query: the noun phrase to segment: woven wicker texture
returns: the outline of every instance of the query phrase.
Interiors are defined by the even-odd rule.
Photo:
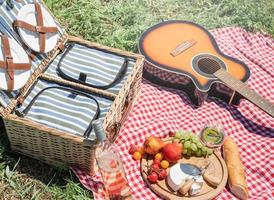
[[[33,85],[39,78],[66,86],[77,90],[95,93],[115,99],[105,117],[103,125],[109,139],[114,139],[119,129],[132,105],[137,98],[139,93],[142,74],[143,63],[144,59],[140,55],[105,46],[95,43],[87,41],[77,37],[69,36],[65,33],[63,33],[54,49],[50,52],[47,55],[36,68],[26,84],[20,91],[18,97],[10,102],[6,108],[0,108],[0,114],[2,115],[12,150],[54,165],[78,166],[83,169],[88,170],[91,175],[94,171],[94,153],[96,146],[96,141],[87,140],[80,136],[73,135],[35,122],[25,118],[12,114],[19,104],[21,104],[31,91]],[[125,79],[120,89],[116,94],[106,91],[63,79],[59,77],[44,74],[49,65],[60,53],[64,46],[68,42],[73,42],[86,45],[86,46],[132,59],[135,63],[131,71]]]

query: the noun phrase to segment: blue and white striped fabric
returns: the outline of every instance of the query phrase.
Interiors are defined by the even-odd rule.
[[[60,64],[60,68],[63,73],[72,78],[78,80],[80,73],[83,73],[87,75],[86,79],[86,83],[91,85],[102,86],[108,85],[114,81],[117,75],[121,69],[125,61],[125,58],[114,54],[102,51],[78,44],[74,44],[74,45],[65,56]],[[126,70],[122,78],[109,88],[105,89],[108,91],[117,94],[121,88],[124,82],[132,71],[135,63],[134,60],[129,59],[127,65]],[[60,77],[57,70],[57,66],[63,54],[58,55],[54,60],[49,66],[45,73],[56,77]]]
[[[78,79],[80,72],[87,74],[87,78],[86,82],[95,85],[107,85],[114,79],[117,74],[123,63],[125,58],[101,51],[76,44],[71,50],[62,62],[61,67],[64,72],[74,78]],[[10,9],[5,0],[0,6],[0,16],[8,25],[11,31],[13,29],[12,24],[16,17],[19,11],[24,5],[28,4],[33,3],[33,0],[22,0],[19,2],[13,1],[14,5],[13,9]],[[126,71],[124,75],[121,80],[116,82],[112,87],[108,88],[107,91],[117,94],[122,87],[124,82],[132,71],[133,67],[135,63],[133,60],[129,60]],[[59,61],[62,54],[60,54],[51,64],[48,68],[45,73],[56,77],[60,77],[56,69]],[[17,93],[16,90],[15,92],[7,94],[0,95],[0,103],[4,106],[9,98],[15,98]],[[36,68],[40,64],[41,60],[37,59],[32,62],[32,73]],[[61,36],[64,32],[58,22],[56,22],[59,30],[59,36]],[[47,55],[40,54],[44,59]]]
[[[7,107],[11,101],[12,99],[16,98],[19,92],[19,90],[17,90],[10,92],[0,90],[0,107]]]
[[[25,117],[39,123],[70,133],[83,136],[89,125],[96,111],[97,106],[95,101],[82,95],[74,95],[70,92],[63,90],[53,88],[44,91],[38,97],[31,106]],[[38,80],[26,98],[22,105],[18,110],[23,111],[30,103],[35,96],[42,90],[46,88],[56,86],[65,88],[57,84],[48,82],[43,80]],[[104,119],[105,115],[109,111],[110,107],[113,102],[112,100],[95,95],[86,93],[88,95],[93,97],[98,101],[100,109],[99,119]],[[92,131],[89,137],[91,139],[95,139],[95,135]]]
[[[95,101],[82,95],[73,95],[69,91],[52,88],[41,93],[31,106],[25,117],[31,120],[68,133],[83,136],[89,126],[96,111],[97,105]],[[80,73],[86,74],[86,83],[93,85],[102,86],[108,85],[114,81],[125,61],[124,57],[115,55],[111,53],[105,52],[87,47],[76,43],[74,46],[65,57],[60,65],[62,72],[66,74],[74,79],[78,80]],[[0,4],[0,18],[5,21],[11,31],[13,31],[12,23],[16,18],[17,14],[22,6],[33,2],[33,0],[23,0],[19,2],[14,1],[14,9],[9,9],[6,2]],[[60,85],[41,80],[38,80],[29,93],[18,111],[22,111],[29,105],[32,100],[39,92],[45,88],[57,86],[59,87]],[[107,88],[107,91],[117,94],[122,87],[129,74],[131,74],[135,63],[135,60],[129,60],[123,77],[109,88]],[[110,108],[113,102],[113,100],[92,94],[99,104],[100,110],[99,119],[104,119]],[[60,74],[57,73],[57,65],[62,55],[60,53],[49,66],[44,73],[60,78]],[[0,102],[4,107],[9,103],[8,100],[15,98],[19,91],[15,91],[10,93],[0,91]],[[32,73],[37,67],[42,60],[36,59],[32,63]],[[93,131],[89,134],[89,139],[94,140],[96,137]],[[60,36],[64,33],[57,22]],[[46,54],[40,54],[42,58],[46,58]],[[10,34],[8,36],[13,37]]]

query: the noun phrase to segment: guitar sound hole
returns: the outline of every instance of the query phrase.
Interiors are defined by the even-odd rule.
[[[218,70],[222,67],[221,66],[218,61],[215,60],[211,58],[205,58],[207,57],[203,58],[202,58],[198,60],[197,65],[200,70],[201,71],[206,74],[210,74],[209,75],[213,74]]]
[[[207,78],[212,79],[217,79],[214,75],[215,72],[221,68],[225,70],[226,70],[226,66],[225,64],[221,59],[216,56],[210,54],[206,54],[206,53],[204,54],[200,54],[194,57],[192,61],[192,66],[195,71],[199,74]]]

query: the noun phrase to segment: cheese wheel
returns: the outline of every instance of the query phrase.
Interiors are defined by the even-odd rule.
[[[185,180],[186,182],[187,175],[184,174],[180,168],[180,163],[178,163],[176,164],[170,168],[167,179],[167,182],[170,187],[173,191],[178,191],[183,183],[184,184]]]
[[[242,163],[237,145],[232,138],[228,137],[226,137],[226,138],[223,145],[223,151],[224,159],[226,163],[228,171],[228,181],[229,187],[232,193],[239,198],[243,200],[247,199],[248,197],[248,190],[245,177],[244,166]]]
[[[190,168],[184,164],[182,163],[178,163],[171,167],[170,168],[167,178],[167,182],[170,187],[173,191],[178,191],[182,186],[184,184],[190,179],[194,177],[194,176],[191,175],[191,173],[187,173],[187,172],[191,172]],[[203,179],[201,175],[197,175],[196,177],[195,175],[195,184],[192,184],[191,189],[191,190],[193,193],[197,193],[201,190],[203,183]]]

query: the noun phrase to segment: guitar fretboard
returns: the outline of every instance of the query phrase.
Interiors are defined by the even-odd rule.
[[[230,88],[233,90],[234,90],[240,94],[244,97],[251,102],[256,105],[267,113],[271,116],[274,117],[274,105],[270,103],[270,102],[266,100],[253,90],[246,85],[246,84],[239,80],[238,80],[231,75],[226,71],[222,69],[220,69],[214,73],[215,76],[223,82]]]

